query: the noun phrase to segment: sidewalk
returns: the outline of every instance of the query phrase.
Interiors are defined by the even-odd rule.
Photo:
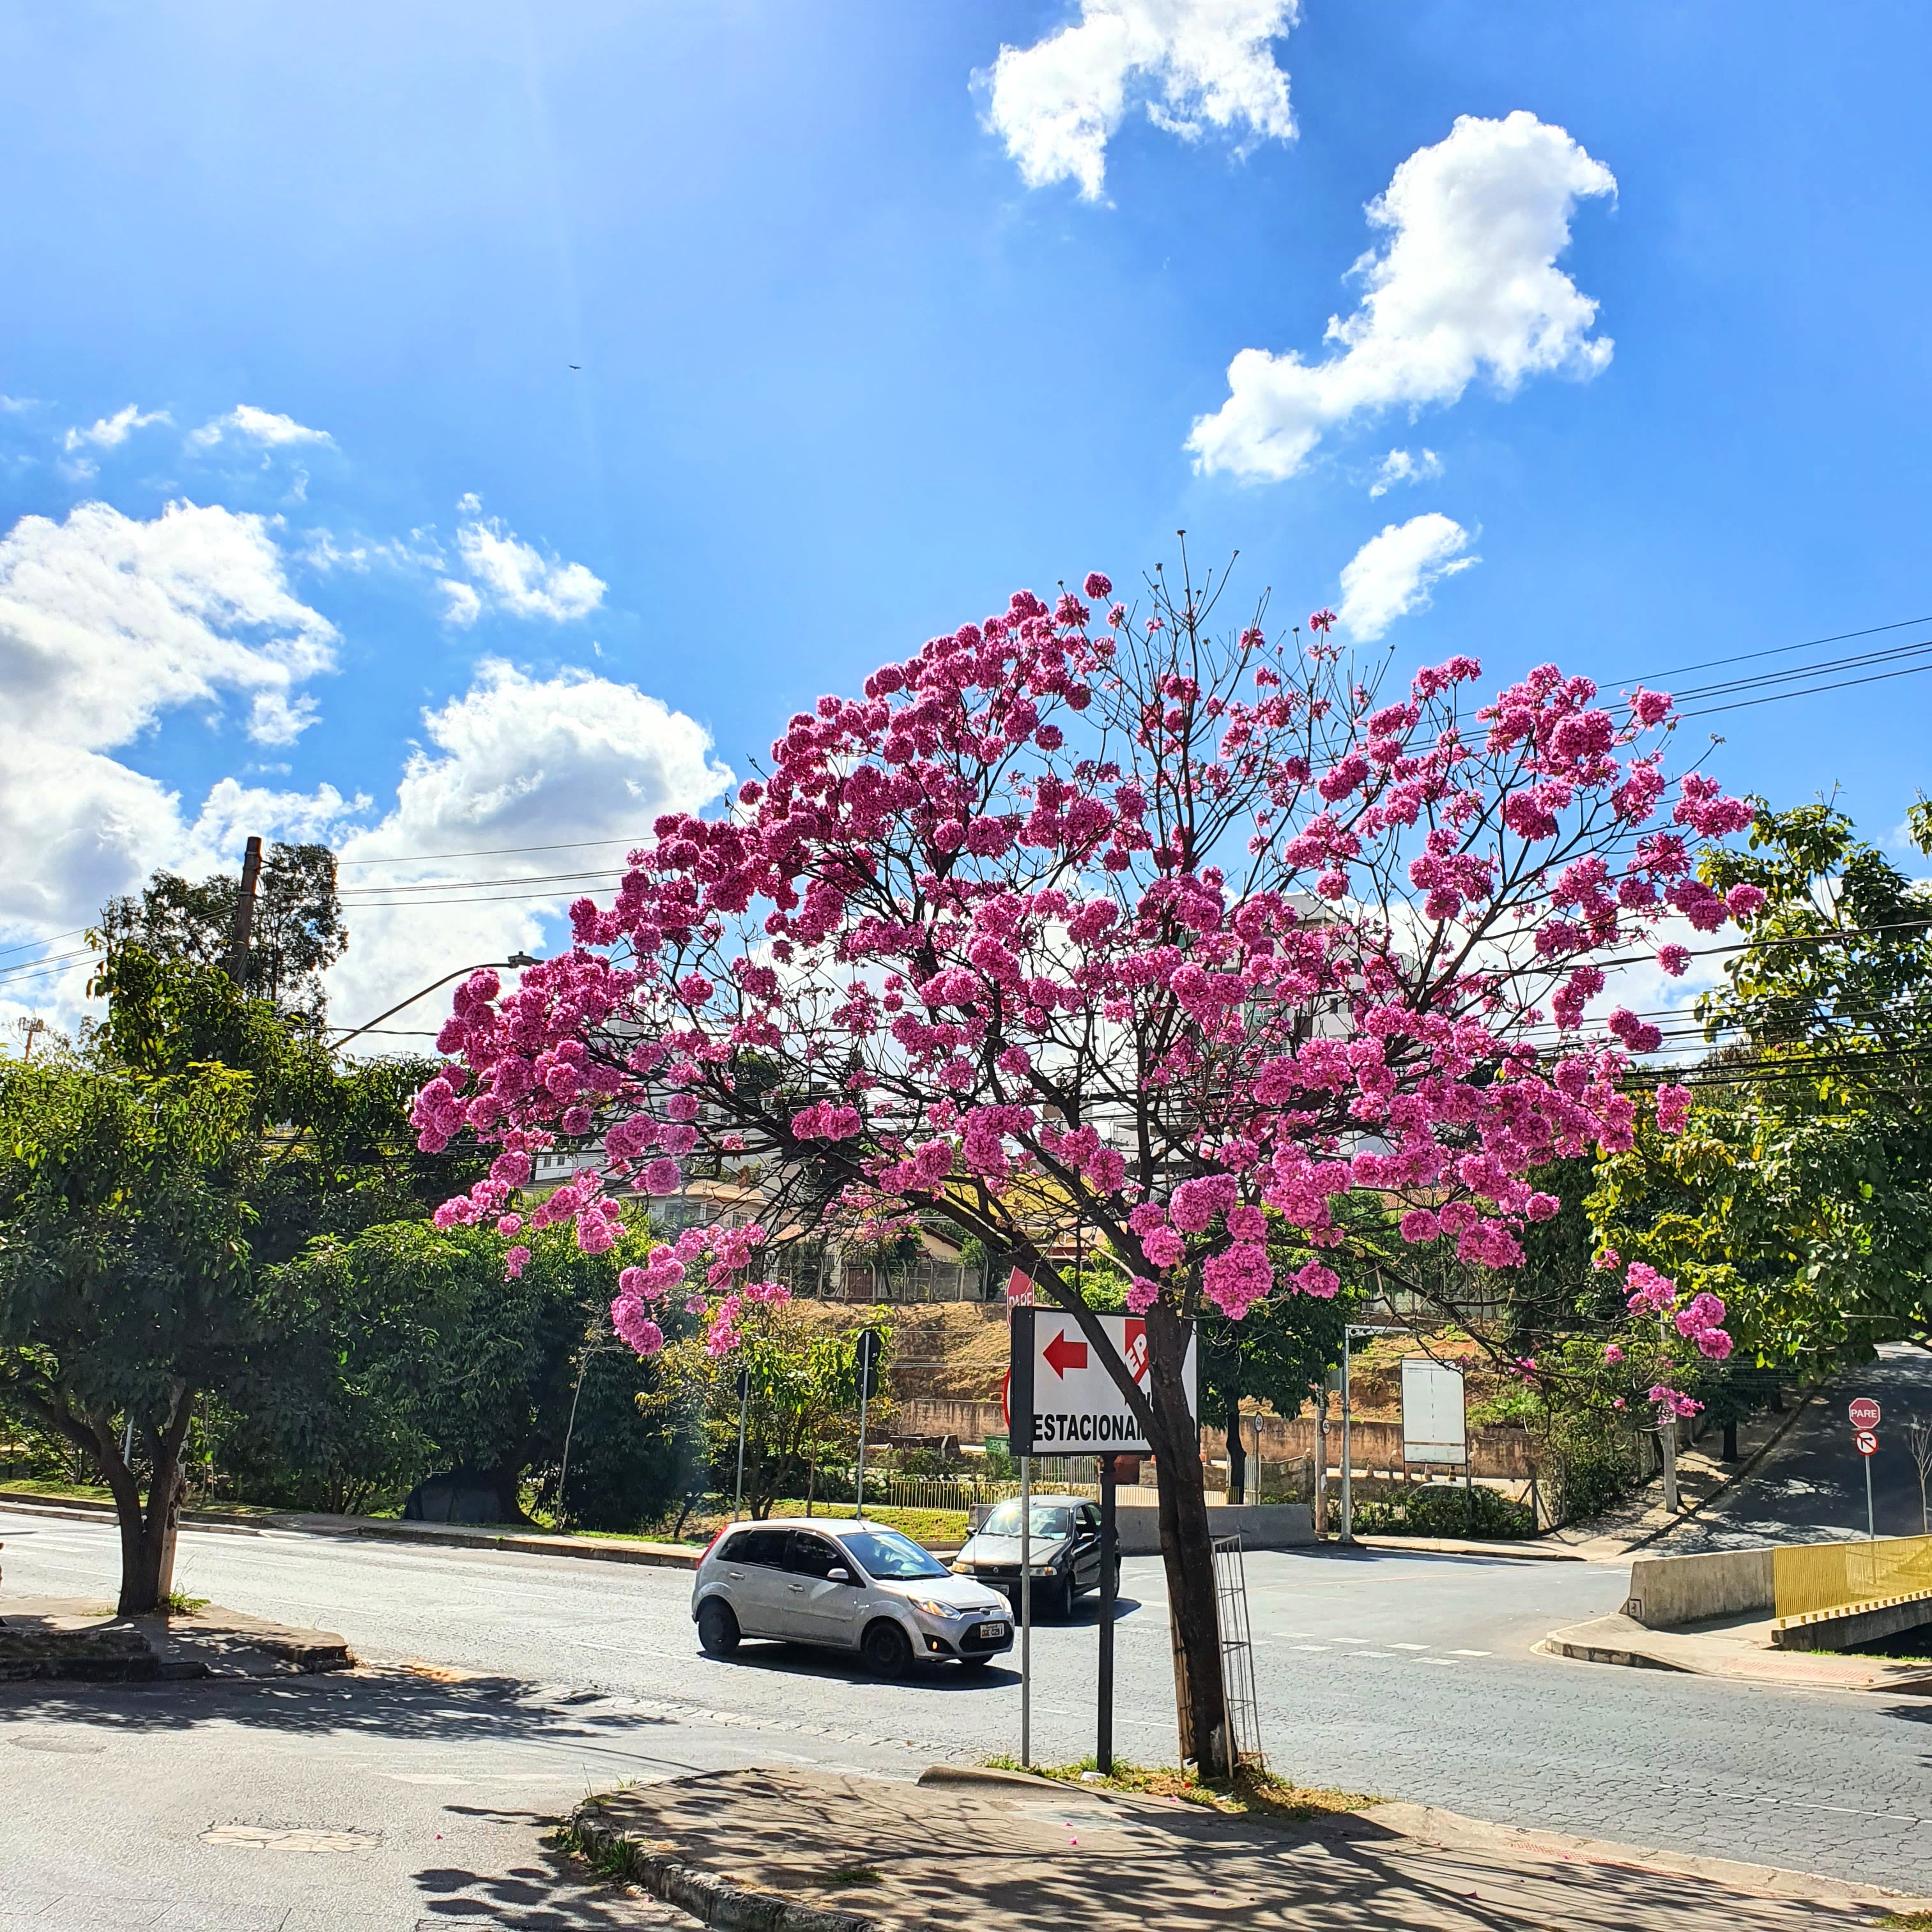
[[[344,1640],[335,1633],[294,1628],[208,1605],[193,1614],[119,1618],[100,1605],[80,1600],[21,1598],[0,1602],[0,1682],[68,1680],[126,1682],[312,1674],[353,1667],[354,1660]]]
[[[1778,1648],[1772,1644],[1772,1619],[1725,1619],[1678,1629],[1652,1630],[1618,1612],[1552,1631],[1537,1648],[1548,1654],[1593,1663],[1672,1670],[1733,1681],[1803,1688],[1932,1694],[1932,1667],[1882,1658]]]
[[[314,1513],[242,1513],[217,1510],[183,1510],[179,1520],[184,1527],[227,1534],[260,1534],[268,1531],[418,1542],[694,1570],[702,1552],[688,1546],[590,1535],[555,1535],[539,1530],[374,1519]],[[113,1519],[113,1506],[86,1498],[0,1490],[0,1506],[10,1510],[91,1521]]]
[[[1182,1802],[1098,1792],[1019,1775],[934,1767],[916,1785],[788,1769],[750,1769],[686,1777],[588,1801],[573,1820],[577,1846],[606,1871],[620,1863],[650,1890],[711,1924],[800,1932],[880,1932],[969,1927],[990,1932],[1090,1932],[1129,1924],[1153,1932],[1217,1926],[1358,1932],[1394,1925],[1454,1932],[1771,1932],[1869,1924],[1874,1911],[1912,1912],[1932,1904],[1802,1874],[1483,1824],[1413,1804],[1384,1805],[1294,1825],[1222,1815]]]

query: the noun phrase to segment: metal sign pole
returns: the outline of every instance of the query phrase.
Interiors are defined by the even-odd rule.
[[[746,1429],[749,1382],[748,1370],[741,1370],[739,1376],[739,1391],[740,1396],[740,1413],[738,1431],[736,1484],[734,1500],[734,1519],[742,1509],[744,1481]]]
[[[1023,1768],[1030,1767],[1030,1634],[1031,1616],[1030,1515],[1031,1483],[1030,1455],[1020,1458],[1022,1489],[1021,1580],[1021,1762]]]
[[[1352,1522],[1350,1375],[1352,1329],[1345,1324],[1341,1388],[1342,1419],[1342,1542],[1346,1544],[1353,1543]]]
[[[862,1519],[864,1510],[864,1478],[870,1373],[862,1368],[860,1380],[861,1394],[861,1415],[857,1462],[856,1516]]]
[[[1875,1543],[1876,1539],[1871,1476],[1872,1456],[1867,1455],[1860,1456],[1864,1467],[1868,1507],[1868,1540]]]
[[[1098,1688],[1096,1764],[1101,1774],[1111,1776],[1113,1768],[1113,1726],[1117,1532],[1116,1499],[1118,1473],[1114,1458],[1105,1455],[1099,1461],[1101,1515]]]

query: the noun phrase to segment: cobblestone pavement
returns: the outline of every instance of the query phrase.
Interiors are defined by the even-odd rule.
[[[1255,1553],[1248,1561],[1264,1735],[1273,1762],[1293,1775],[1506,1822],[1640,1842],[1918,1891],[1932,1890],[1932,1700],[1736,1687],[1662,1673],[1615,1671],[1534,1656],[1531,1646],[1550,1628],[1615,1609],[1628,1586],[1622,1568],[1381,1552]],[[540,1687],[616,1736],[705,1741],[706,1763],[813,1761],[892,1775],[935,1758],[964,1760],[1017,1748],[1018,1694],[1013,1672],[933,1672],[881,1687],[836,1660],[760,1645],[722,1664],[697,1654],[688,1616],[688,1577],[639,1568],[280,1534],[215,1536],[184,1534],[179,1587],[259,1615],[340,1628],[365,1659],[425,1658]],[[1127,1563],[1115,1738],[1123,1754],[1154,1762],[1174,1756],[1171,1669],[1158,1562]],[[0,1513],[9,1590],[77,1595],[111,1587],[116,1556],[112,1532],[92,1525]],[[1090,1606],[1074,1625],[1036,1632],[1034,1750],[1043,1760],[1079,1758],[1091,1749],[1094,1631]],[[391,1742],[378,1713],[355,1726],[369,1750]],[[0,1692],[0,1727],[23,1720],[20,1693]],[[592,1754],[576,1787],[608,1782],[610,1762]],[[486,1729],[465,1743],[481,1765],[493,1750]]]

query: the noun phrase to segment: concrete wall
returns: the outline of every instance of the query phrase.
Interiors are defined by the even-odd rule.
[[[899,1404],[896,1432],[906,1436],[956,1436],[963,1442],[982,1443],[988,1434],[1005,1432],[1000,1404],[915,1396]],[[1526,1481],[1532,1474],[1528,1437],[1522,1429],[1496,1426],[1472,1431],[1474,1472],[1477,1477]],[[1275,1417],[1248,1418],[1246,1427],[1258,1430],[1261,1460],[1274,1465],[1314,1457],[1318,1445],[1317,1426],[1312,1417],[1287,1420]],[[1357,1472],[1400,1471],[1403,1466],[1402,1430],[1399,1423],[1357,1421],[1352,1424],[1350,1456]],[[1226,1461],[1225,1436],[1221,1429],[1205,1426],[1200,1434],[1204,1460]],[[1339,1471],[1342,1449],[1339,1414],[1331,1414],[1328,1445],[1330,1468]]]
[[[1314,1544],[1312,1510],[1304,1504],[1215,1505],[1208,1510],[1210,1534],[1217,1537],[1240,1534],[1245,1550],[1281,1549]],[[1116,1517],[1120,1551],[1124,1555],[1144,1556],[1160,1553],[1158,1507],[1117,1505]]]
[[[1770,1617],[1774,1608],[1773,1550],[1767,1548],[1678,1557],[1640,1558],[1633,1562],[1627,1614],[1648,1628],[1670,1628],[1712,1618],[1755,1614]]]
[[[1209,1508],[1210,1534],[1217,1537],[1240,1534],[1245,1550],[1289,1548],[1315,1543],[1312,1509],[1304,1504],[1216,1505]],[[1116,1526],[1120,1554],[1138,1556],[1160,1553],[1158,1502],[1144,1503],[1120,1501],[1116,1504]],[[982,1504],[969,1512],[975,1529],[993,1506]],[[1137,1492],[1124,1489],[1120,1494],[1124,1498]]]

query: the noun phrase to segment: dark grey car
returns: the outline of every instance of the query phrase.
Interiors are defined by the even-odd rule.
[[[1099,1507],[1090,1501],[1067,1496],[1036,1496],[1032,1498],[1030,1553],[1035,1615],[1071,1618],[1079,1596],[1099,1588],[1102,1580]],[[953,1567],[957,1572],[992,1586],[1006,1595],[1017,1612],[1020,1605],[1021,1504],[1016,1498],[999,1503],[961,1550]],[[1118,1591],[1120,1559],[1114,1557],[1114,1584]]]

